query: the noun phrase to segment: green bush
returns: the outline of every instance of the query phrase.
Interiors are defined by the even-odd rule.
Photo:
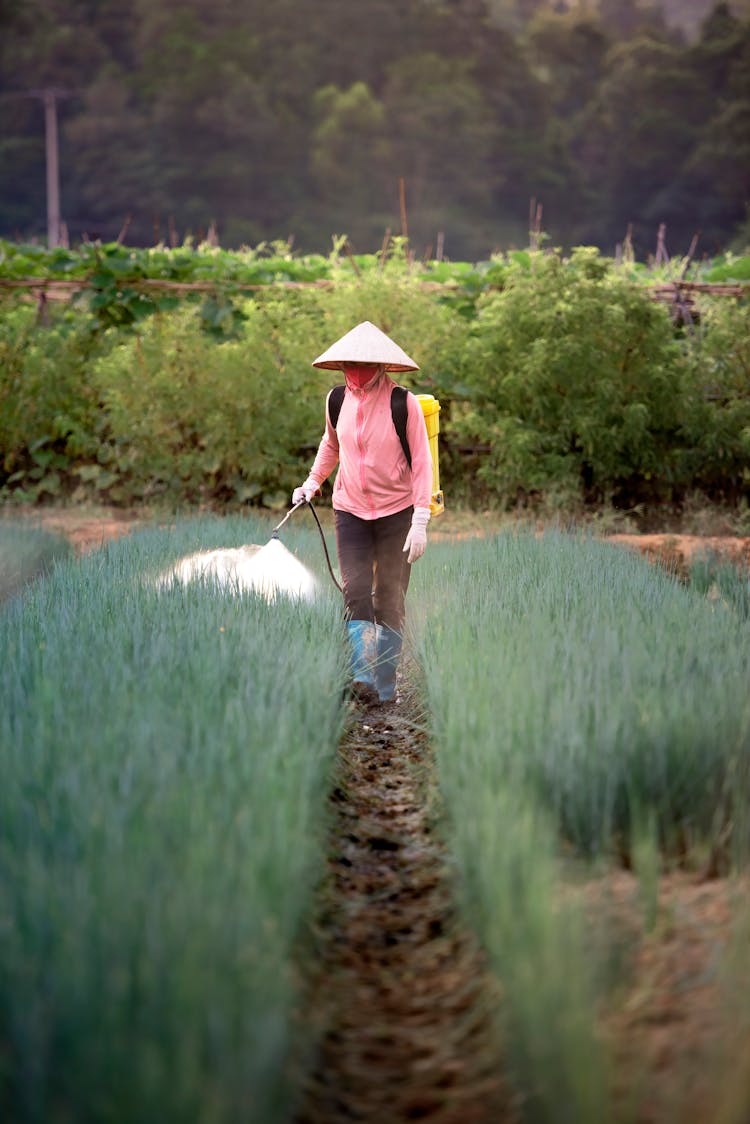
[[[709,298],[699,302],[699,322],[694,339],[690,341],[687,358],[690,365],[694,399],[688,431],[690,475],[695,485],[711,495],[734,501],[750,493],[750,301]]]
[[[337,274],[334,290],[279,291],[269,288],[255,299],[237,303],[242,325],[226,339],[206,330],[204,310],[192,304],[148,317],[126,332],[116,327],[93,335],[80,317],[45,328],[35,327],[31,310],[16,311],[13,332],[7,327],[2,386],[7,409],[2,434],[7,485],[23,488],[25,498],[61,488],[63,478],[118,503],[162,496],[168,502],[251,502],[274,506],[285,503],[292,488],[306,475],[323,428],[325,393],[341,376],[312,368],[312,359],[361,319],[373,318],[405,346],[425,369],[407,380],[416,388],[431,390],[456,347],[455,313],[436,305],[401,261],[357,277],[348,265]]]
[[[316,440],[322,430],[322,400],[330,378],[310,367],[311,317],[304,298],[245,303],[242,337],[218,342],[202,330],[199,311],[188,305],[168,315],[155,315],[94,363],[91,377],[107,423],[98,455],[102,475],[98,476],[115,500],[161,496],[177,502],[226,501],[282,503],[305,470],[304,444]]]
[[[34,499],[59,495],[67,478],[77,461],[95,459],[98,447],[98,403],[89,381],[92,363],[102,344],[91,333],[84,318],[72,310],[51,310],[49,326],[40,325],[34,307],[18,302],[5,302],[0,320],[0,483],[23,491],[25,498]]]
[[[748,304],[708,301],[695,332],[676,330],[665,307],[652,301],[641,279],[583,247],[568,260],[555,253],[517,253],[491,263],[468,296],[450,265],[446,289],[425,287],[425,270],[409,263],[398,241],[389,258],[330,261],[322,287],[300,290],[269,284],[249,300],[228,289],[200,303],[190,301],[105,330],[85,299],[72,310],[51,309],[48,326],[39,323],[31,305],[10,301],[0,327],[0,487],[4,495],[33,500],[63,494],[125,504],[160,497],[169,503],[280,505],[307,472],[324,424],[324,394],[341,376],[312,369],[314,356],[364,318],[377,323],[410,353],[422,369],[400,376],[405,385],[441,398],[441,479],[449,502],[575,504],[610,501],[620,507],[679,500],[692,489],[732,503],[750,495],[749,319]],[[476,295],[489,277],[498,288]]]
[[[567,500],[625,498],[629,501],[642,494],[665,499],[679,483],[686,373],[679,344],[674,338],[666,311],[592,249],[575,250],[570,267],[556,254],[534,254],[530,269],[514,262],[509,269],[503,291],[482,297],[465,351],[463,377],[470,401],[455,411],[451,431],[463,439],[491,446],[478,474],[506,505],[532,493],[559,493]]]

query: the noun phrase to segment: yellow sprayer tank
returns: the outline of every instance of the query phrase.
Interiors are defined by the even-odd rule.
[[[429,440],[432,463],[432,493],[430,511],[432,516],[438,516],[444,512],[444,496],[440,488],[438,443],[440,402],[431,394],[417,394],[416,396],[423,413]]]

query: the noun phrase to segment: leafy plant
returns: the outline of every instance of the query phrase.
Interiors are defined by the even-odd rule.
[[[83,247],[89,286],[71,308],[50,307],[45,325],[23,299],[8,300],[0,332],[0,483],[5,495],[40,500],[60,495],[90,496],[123,503],[160,495],[172,502],[281,503],[307,467],[322,428],[324,394],[336,377],[312,370],[312,358],[361,319],[372,319],[404,346],[420,365],[418,373],[399,376],[412,389],[435,393],[441,402],[441,478],[450,500],[512,507],[519,503],[555,508],[607,503],[629,510],[682,499],[698,488],[711,498],[737,504],[750,494],[748,475],[747,305],[707,299],[693,334],[677,334],[664,308],[649,299],[641,273],[582,248],[573,254],[516,252],[481,263],[412,263],[405,240],[393,239],[386,254],[348,257],[343,239],[325,259],[298,259],[284,243],[231,254],[211,247],[133,251],[116,244]],[[148,280],[179,282],[187,278],[211,285],[181,296],[148,288]],[[47,268],[76,272],[76,251],[54,251]],[[280,279],[307,269],[325,284],[291,289]],[[251,275],[261,286],[249,296],[241,287]]]
[[[700,321],[694,343],[687,353],[693,397],[686,434],[689,445],[689,472],[696,486],[710,494],[734,501],[747,492],[750,485],[750,330],[750,301],[704,299],[699,303]]]
[[[642,498],[668,498],[684,481],[680,466],[686,373],[680,349],[669,328],[666,313],[593,250],[578,249],[567,267],[558,254],[534,254],[531,265],[512,263],[502,291],[483,297],[463,355],[462,376],[469,400],[454,411],[451,431],[464,440],[491,447],[477,475],[508,505],[537,494],[556,492],[568,501],[611,498],[630,504]]]
[[[49,326],[39,330],[33,309],[25,305],[15,304],[8,308],[0,323],[0,486],[21,492],[26,499],[58,495],[78,459],[95,458],[98,446],[97,423],[97,401],[89,380],[90,367],[98,350],[98,344],[73,312],[57,313]]]

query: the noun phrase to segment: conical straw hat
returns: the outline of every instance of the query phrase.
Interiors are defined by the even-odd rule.
[[[339,369],[343,363],[370,363],[383,364],[387,370],[395,372],[413,370],[419,370],[418,365],[393,341],[383,332],[369,321],[364,321],[351,330],[337,341],[313,362],[313,366],[326,369]]]

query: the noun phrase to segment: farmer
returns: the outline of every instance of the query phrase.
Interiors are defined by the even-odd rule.
[[[332,491],[338,559],[342,578],[346,625],[351,648],[352,694],[366,705],[396,701],[396,672],[401,652],[405,615],[405,597],[412,565],[423,555],[426,545],[432,486],[432,467],[429,442],[421,408],[414,394],[397,390],[392,403],[392,394],[397,385],[388,373],[420,369],[401,348],[371,322],[364,321],[337,341],[312,364],[316,367],[343,371],[346,388],[329,392],[326,402],[326,427],[308,478],[292,494],[292,503],[309,502],[338,463],[339,468]],[[397,401],[402,409],[401,437],[397,429]]]

